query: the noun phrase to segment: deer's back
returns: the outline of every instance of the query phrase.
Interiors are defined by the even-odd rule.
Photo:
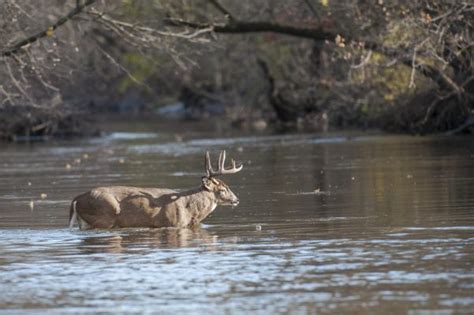
[[[157,216],[170,195],[177,193],[176,190],[156,188],[147,188],[120,186],[108,186],[95,188],[75,198],[76,204],[76,210],[79,216],[91,226],[100,228],[123,227],[153,226],[153,222],[152,218]]]

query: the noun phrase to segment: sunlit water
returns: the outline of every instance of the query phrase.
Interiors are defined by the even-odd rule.
[[[375,313],[398,314],[439,314],[470,313],[474,308],[474,142],[472,138],[416,138],[412,137],[308,135],[217,137],[205,132],[185,132],[176,137],[173,133],[147,132],[118,132],[102,138],[68,142],[2,145],[0,155],[0,312],[13,314],[36,313],[65,313],[254,314]],[[67,229],[68,203],[76,195],[98,185],[131,185],[149,187],[187,188],[197,186],[203,173],[203,153],[208,149],[216,153],[221,149],[227,149],[229,155],[245,163],[244,171],[224,178],[242,202],[235,208],[220,207],[197,230],[157,229],[136,229],[85,231]]]

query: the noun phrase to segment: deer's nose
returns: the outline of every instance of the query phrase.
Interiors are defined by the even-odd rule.
[[[239,204],[239,200],[240,199],[236,198],[230,203],[234,206],[235,206]]]

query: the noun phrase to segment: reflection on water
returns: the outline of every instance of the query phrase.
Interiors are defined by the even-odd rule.
[[[27,145],[5,145],[0,152],[0,309],[6,313],[169,313],[217,314],[228,313],[289,314],[338,313],[469,313],[474,307],[474,143],[470,138],[354,137],[302,135],[227,138],[215,139],[205,133],[188,133],[185,138],[176,140],[174,135],[141,131],[137,133],[120,132],[104,138],[70,143],[42,143]],[[69,202],[76,195],[95,186],[117,184],[182,188],[199,185],[203,151],[207,149],[218,150],[224,148],[245,164],[244,171],[226,179],[242,202],[236,209],[220,208],[199,228],[191,230],[167,229],[132,229],[83,231],[66,229]]]
[[[126,253],[135,252],[141,249],[164,249],[190,247],[195,247],[196,245],[211,244],[216,241],[217,236],[211,234],[204,229],[199,228],[193,229],[185,229],[166,228],[162,229],[133,229],[127,232],[127,229],[123,229],[118,232],[114,232],[111,234],[91,236],[82,239],[79,249],[88,252],[96,252],[103,253],[105,248],[106,252],[120,253]]]

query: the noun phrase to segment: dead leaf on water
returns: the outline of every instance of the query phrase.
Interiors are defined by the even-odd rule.
[[[175,141],[180,142],[184,141],[183,140],[183,136],[179,134],[176,134],[174,135]]]

